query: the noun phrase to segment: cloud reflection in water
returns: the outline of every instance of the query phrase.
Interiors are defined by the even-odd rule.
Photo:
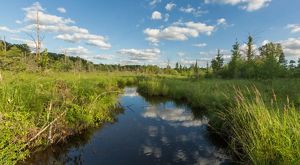
[[[195,119],[191,111],[181,108],[163,109],[158,106],[148,106],[150,107],[146,107],[146,111],[142,114],[143,117],[148,118],[153,118],[163,120],[170,122],[170,125],[174,126],[193,127],[198,127],[203,125],[207,125],[209,120],[205,117],[203,117],[200,121],[199,119]]]

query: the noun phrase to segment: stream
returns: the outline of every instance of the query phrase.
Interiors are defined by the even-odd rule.
[[[136,164],[140,165],[149,164],[231,164],[231,157],[227,155],[220,145],[210,136],[207,130],[209,120],[204,114],[198,113],[202,111],[191,110],[186,104],[179,104],[172,101],[159,98],[147,99],[139,95],[135,87],[126,87],[124,93],[120,97],[119,101],[124,109],[123,113],[118,115],[116,122],[104,125],[99,128],[95,128],[88,130],[82,135],[73,138],[65,144],[54,145],[44,151],[33,154],[24,164],[110,164],[122,165],[129,164]]]

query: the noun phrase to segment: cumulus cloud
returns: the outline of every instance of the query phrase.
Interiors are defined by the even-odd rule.
[[[104,60],[111,60],[113,56],[114,55],[107,54],[103,54],[101,55],[97,55],[93,57],[93,59]]]
[[[281,42],[285,55],[288,56],[293,56],[300,57],[300,38],[289,38],[286,40],[279,41],[280,44]]]
[[[180,57],[182,57],[186,55],[184,52],[179,52],[176,54]]]
[[[165,15],[164,21],[167,22],[169,19],[170,15],[168,13],[166,14]]]
[[[68,54],[66,55],[77,56],[82,56],[86,55],[90,53],[91,52],[87,51],[89,50],[81,46],[77,46],[79,47],[69,48],[64,49],[64,51]]]
[[[155,6],[157,4],[161,2],[161,0],[154,0],[150,1],[149,5],[151,6]]]
[[[217,24],[220,25],[227,25],[227,22],[225,18],[219,18],[221,19],[217,19]]]
[[[194,15],[196,17],[198,17],[202,15],[203,14],[207,13],[207,11],[203,11],[200,7],[195,8],[188,4],[186,7],[181,7],[179,10],[182,12],[186,13],[190,13]]]
[[[22,9],[25,11],[25,15],[24,22],[29,23],[29,24],[22,28],[22,31],[30,32],[35,30],[36,26],[36,12],[39,11],[39,25],[42,32],[47,32],[58,33],[55,38],[58,39],[65,41],[74,43],[77,42],[84,42],[85,44],[97,47],[101,49],[107,49],[111,48],[111,46],[108,42],[106,38],[100,35],[91,34],[87,29],[79,27],[74,25],[75,23],[76,22],[69,18],[60,17],[55,15],[49,14],[46,11],[41,5],[40,3],[36,2],[37,3],[33,3],[30,7],[24,8]],[[62,8],[57,8],[62,11]]]
[[[61,13],[66,13],[66,9],[62,7],[58,7],[60,8],[57,8],[57,11]]]
[[[171,2],[169,3],[165,6],[165,8],[167,11],[171,11],[172,9],[176,7],[176,4]]]
[[[76,26],[71,26],[62,24],[60,25],[39,25],[41,31],[48,32],[65,33],[78,33],[87,34],[90,32],[87,29],[78,27]],[[26,26],[21,30],[29,32],[30,31],[35,30],[35,29],[37,25],[35,24],[31,24]]]
[[[152,14],[151,19],[154,20],[158,20],[162,19],[162,16],[160,12],[156,11],[155,10]]]
[[[34,41],[26,39],[25,39],[18,37],[12,37],[9,39],[20,42],[27,44],[30,48],[31,50],[35,50],[36,46],[34,42]],[[42,42],[41,49],[44,49],[45,47],[43,43]]]
[[[15,23],[18,24],[22,24],[22,21],[18,20],[16,20]]]
[[[165,28],[161,29],[154,29],[148,28],[144,30],[144,32],[147,36],[147,40],[153,43],[158,43],[161,39],[182,41],[186,40],[190,37],[196,38],[197,37],[201,34],[211,35],[215,28],[214,26],[206,25],[205,23],[195,22],[190,21],[192,22],[181,23],[177,23]]]
[[[2,31],[12,33],[18,33],[19,31],[18,30],[14,30],[5,26],[0,26],[0,31]]]
[[[81,40],[85,41],[85,43],[89,45],[98,47],[102,49],[107,49],[111,48],[111,46],[110,44],[106,42],[106,38],[102,36],[90,34],[88,33],[76,33],[72,34],[61,34],[56,36],[55,38],[74,43],[77,42],[81,41]]]
[[[290,30],[291,30],[292,33],[296,33],[300,32],[300,25],[296,24],[288,24],[286,27]]]
[[[217,3],[233,5],[237,5],[241,8],[249,12],[258,10],[264,7],[266,7],[270,4],[272,0],[204,0],[205,3]]]
[[[22,9],[25,11],[25,21],[28,21],[34,23],[36,22],[37,12],[38,10],[39,12],[39,20],[40,24],[45,25],[57,25],[64,24],[62,25],[68,24],[72,24],[76,22],[69,18],[65,18],[54,15],[49,14],[45,13],[45,9],[43,8],[39,2],[35,2],[37,3],[33,3],[32,6],[25,8]]]
[[[194,44],[193,46],[201,48],[204,47],[208,46],[207,45],[206,43],[201,43],[197,44]]]
[[[117,52],[119,53],[128,56],[130,60],[139,61],[139,60],[146,61],[150,61],[158,59],[158,58],[160,55],[160,49],[154,48],[150,49],[122,49]]]

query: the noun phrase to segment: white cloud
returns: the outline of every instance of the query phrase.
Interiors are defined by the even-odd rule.
[[[247,48],[247,44],[245,43],[240,46],[241,54],[244,55],[242,56],[246,58]],[[257,50],[259,46],[258,46],[255,44],[253,44],[252,47],[255,55],[259,55],[259,51]]]
[[[300,38],[288,38],[287,40],[279,41],[280,44],[281,42],[285,55],[288,56],[293,56],[300,57]]]
[[[172,9],[176,7],[176,4],[171,2],[169,3],[165,6],[165,8],[167,11],[171,11]]]
[[[26,44],[30,47],[31,50],[35,52],[36,46],[34,41],[26,39],[21,38],[17,36],[16,37],[12,37],[9,39],[16,41]],[[45,46],[42,42],[41,48],[42,50],[46,47]]]
[[[198,44],[194,44],[193,46],[201,48],[207,46],[207,44],[205,43],[200,43]]]
[[[217,24],[220,25],[227,25],[227,22],[225,18],[221,18],[217,20]]]
[[[97,55],[93,57],[93,59],[104,60],[111,60],[113,56],[114,55],[105,54],[101,54],[103,55]]]
[[[98,47],[102,49],[107,49],[111,48],[111,46],[110,44],[106,42],[106,38],[102,36],[98,35],[87,34],[83,33],[75,33],[73,34],[61,34],[56,36],[55,38],[70,42],[78,42],[82,40],[85,41],[86,44]]]
[[[269,40],[265,40],[262,42],[262,46],[267,44],[271,42]]]
[[[23,9],[25,12],[25,21],[32,22],[30,23],[35,23],[36,21],[37,15],[37,11],[39,11],[39,23],[43,25],[61,25],[72,24],[76,22],[69,18],[65,18],[54,15],[49,14],[45,13],[45,8],[44,10],[40,4],[41,3],[36,2],[31,6]]]
[[[193,37],[193,38],[197,37],[201,34],[211,35],[215,28],[214,26],[207,25],[203,23],[197,22],[187,22],[185,23],[177,23],[163,29],[154,29],[148,28],[144,30],[144,32],[147,36],[147,40],[153,43],[158,43],[161,39],[172,40],[176,40],[181,41],[188,40],[189,37]]]
[[[108,43],[106,38],[100,35],[91,34],[87,29],[76,26],[70,24],[76,24],[74,23],[76,22],[69,18],[65,18],[54,15],[48,14],[44,8],[39,4],[41,3],[36,2],[29,7],[22,9],[25,11],[25,15],[24,22],[26,22],[30,24],[22,28],[22,31],[30,32],[34,31],[37,25],[36,24],[36,12],[39,11],[39,18],[40,28],[42,32],[49,32],[58,33],[56,37],[54,38],[70,42],[74,42],[72,43],[83,41],[85,44],[95,46],[101,49],[107,49],[111,48],[111,47],[110,43]],[[62,8],[57,8],[60,9],[62,12]]]
[[[60,8],[57,8],[57,11],[61,13],[66,13],[66,9],[62,7],[58,7]]]
[[[0,26],[0,31],[2,31],[12,33],[18,33],[19,31],[18,30],[14,30],[5,26]]]
[[[18,20],[16,20],[15,23],[18,24],[22,24],[22,21]]]
[[[165,15],[164,21],[167,22],[169,19],[170,15],[168,13],[166,14]]]
[[[130,60],[134,60],[139,61],[139,60],[146,61],[157,60],[160,55],[160,50],[156,48],[151,48],[153,49],[122,49],[118,51],[118,53],[129,56]]]
[[[292,33],[296,33],[300,32],[300,25],[296,24],[288,24],[286,27],[291,30]]]
[[[179,52],[176,54],[180,57],[182,57],[186,55],[184,52]]]
[[[158,20],[162,19],[162,16],[160,12],[156,11],[155,10],[152,14],[151,19],[154,20]]]
[[[195,8],[188,4],[187,7],[181,7],[179,10],[182,12],[186,13],[190,13],[194,15],[196,17],[198,17],[202,15],[203,14],[207,13],[207,11],[204,11],[200,8],[202,7]]]
[[[239,5],[239,7],[245,10],[249,11],[249,12],[258,10],[264,7],[266,7],[270,4],[272,0],[204,0],[205,3],[217,3],[233,5]]]
[[[71,26],[62,24],[60,25],[39,25],[41,31],[48,32],[65,33],[78,33],[87,34],[90,32],[86,29],[75,26]],[[31,24],[26,26],[23,28],[23,31],[30,31],[35,30],[35,29],[37,25],[35,24]]]
[[[69,48],[65,48],[64,51],[68,54],[66,55],[77,56],[82,56],[86,55],[90,53],[91,52],[87,51],[89,50],[81,46],[77,46],[79,47]]]
[[[162,1],[160,0],[153,0],[151,1],[150,1],[149,5],[154,6]]]

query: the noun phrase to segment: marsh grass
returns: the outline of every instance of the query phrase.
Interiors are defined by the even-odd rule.
[[[135,81],[133,77],[127,77],[115,74],[99,73],[80,73],[76,74],[70,73],[45,73],[37,74],[4,72],[4,79],[0,85],[0,164],[14,164],[28,156],[30,149],[38,147],[44,147],[63,140],[69,136],[78,133],[87,128],[96,126],[105,122],[112,122],[115,118],[116,113],[115,109],[118,95],[122,91],[122,87]],[[49,127],[46,126],[56,119],[56,122]],[[47,128],[46,130],[39,135],[42,128]],[[31,139],[37,135],[37,139]]]
[[[276,98],[274,94],[273,106],[266,105],[260,93],[257,89],[252,89],[255,96],[253,99],[246,99],[241,91],[236,91],[236,103],[234,107],[230,108],[223,112],[220,112],[220,118],[222,118],[231,135],[230,146],[237,155],[244,161],[250,160],[254,164],[299,164],[300,162],[300,118],[300,112],[294,106],[289,103],[288,98],[284,107],[277,106]]]
[[[213,79],[209,80],[191,81],[172,79],[145,79],[139,83],[139,91],[145,95],[154,96],[164,96],[179,100],[186,100],[191,106],[205,108],[210,119],[210,125],[214,131],[227,140],[228,146],[233,153],[237,155],[242,163],[259,164],[300,164],[300,113],[298,108],[300,95],[297,91],[300,91],[300,83],[299,79],[254,80],[217,80]]]

